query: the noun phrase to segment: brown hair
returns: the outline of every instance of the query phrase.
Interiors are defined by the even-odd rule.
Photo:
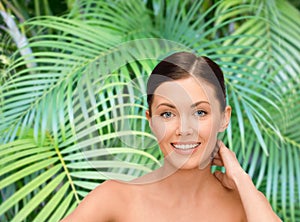
[[[191,53],[187,52],[177,52],[167,57],[160,62],[156,66],[153,70],[148,80],[147,87],[147,101],[149,109],[150,117],[151,115],[151,107],[153,100],[153,96],[156,89],[159,85],[165,82],[175,80],[187,78],[190,76],[193,76],[201,80],[203,80],[211,84],[215,89],[217,99],[220,103],[222,110],[225,110],[226,104],[226,92],[223,73],[220,67],[213,61],[207,57],[203,56],[198,57]]]

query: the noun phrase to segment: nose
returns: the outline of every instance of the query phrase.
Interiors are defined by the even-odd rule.
[[[180,120],[180,124],[178,126],[176,130],[176,135],[180,136],[184,136],[191,135],[193,132],[193,130],[191,126],[192,124],[185,118],[181,118]]]

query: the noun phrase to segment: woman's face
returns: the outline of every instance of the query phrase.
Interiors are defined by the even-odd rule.
[[[146,114],[151,128],[157,139],[166,161],[170,163],[178,169],[190,169],[198,167],[202,169],[210,163],[212,154],[216,146],[217,138],[218,133],[225,130],[229,122],[231,111],[231,107],[226,107],[225,111],[221,112],[219,101],[215,98],[215,89],[210,84],[202,83],[197,79],[193,77],[165,82],[160,85],[155,91],[151,107],[152,115],[150,118],[148,110]]]

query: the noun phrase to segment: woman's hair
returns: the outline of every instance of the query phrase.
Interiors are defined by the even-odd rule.
[[[195,77],[201,81],[205,81],[210,84],[215,88],[216,97],[220,104],[221,110],[225,110],[226,102],[226,92],[223,73],[220,67],[213,61],[207,57],[203,56],[198,57],[191,53],[187,52],[177,52],[167,57],[160,62],[153,70],[148,80],[147,87],[147,101],[149,109],[149,113],[151,117],[151,107],[153,100],[153,96],[156,89],[159,85],[165,82],[175,80],[183,79],[187,78],[191,76]]]

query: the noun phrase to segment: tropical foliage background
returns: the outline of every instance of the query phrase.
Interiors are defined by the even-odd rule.
[[[228,103],[234,108],[230,126],[223,138],[230,148],[235,151],[243,167],[251,176],[256,185],[267,197],[278,215],[285,221],[300,221],[300,71],[300,18],[298,1],[291,2],[284,0],[240,0],[204,1],[182,0],[99,1],[95,0],[33,1],[3,0],[0,4],[1,21],[0,46],[0,84],[0,221],[57,221],[73,210],[86,194],[100,183],[110,178],[128,180],[149,172],[162,164],[162,157],[147,124],[144,114],[146,107],[145,83],[148,75],[159,60],[172,52],[185,50],[208,56],[218,62],[225,73],[228,93]]]

